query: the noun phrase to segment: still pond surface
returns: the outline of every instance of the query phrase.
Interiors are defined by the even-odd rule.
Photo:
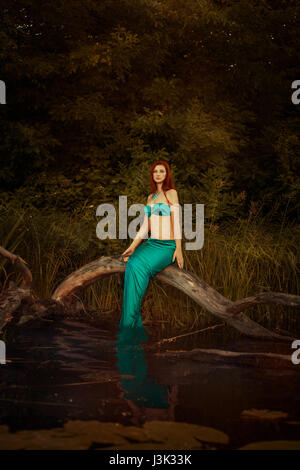
[[[115,327],[101,326],[73,320],[66,320],[56,324],[48,323],[20,329],[7,339],[6,364],[0,366],[1,381],[0,392],[0,448],[86,448],[137,449],[141,448],[236,449],[250,443],[264,441],[300,441],[300,365],[288,368],[196,361],[188,359],[171,359],[157,355],[159,347],[148,348],[143,346],[154,344],[157,339],[154,329],[145,343],[122,341]],[[291,355],[293,351],[290,344],[268,343],[241,338],[229,342],[220,340],[217,348],[234,351],[263,351]],[[191,349],[197,347],[216,347],[216,344],[201,344],[200,336],[186,338],[183,342],[177,341],[159,349]]]

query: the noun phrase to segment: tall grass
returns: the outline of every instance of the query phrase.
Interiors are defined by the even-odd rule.
[[[185,269],[194,273],[232,301],[264,291],[275,291],[299,294],[299,272],[297,263],[300,227],[282,221],[276,225],[270,223],[268,216],[250,214],[248,218],[225,223],[219,226],[211,224],[205,228],[203,249],[196,251],[184,251]],[[37,298],[49,298],[57,286],[70,272],[103,255],[122,253],[129,241],[107,240],[101,241],[97,239],[95,230],[97,222],[92,208],[85,207],[71,214],[47,213],[32,207],[23,208],[14,202],[0,206],[0,244],[9,250],[22,256],[27,262],[33,274],[33,291]],[[182,330],[196,329],[220,322],[184,294],[170,286],[162,284],[153,278],[150,283],[142,305],[142,312],[145,323],[154,322],[168,328],[178,328]],[[119,274],[97,282],[82,293],[82,300],[89,318],[111,318],[117,322],[120,316],[123,291],[123,275]],[[296,309],[280,306],[271,306],[260,305],[247,310],[250,317],[269,328],[283,328],[295,333],[300,332]],[[8,262],[0,259],[0,282],[3,289],[15,276]],[[183,239],[183,251],[185,243]]]

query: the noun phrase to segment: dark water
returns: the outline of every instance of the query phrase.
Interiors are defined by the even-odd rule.
[[[141,426],[147,421],[158,420],[197,424],[212,427],[228,434],[230,441],[229,448],[237,448],[250,442],[272,440],[300,440],[300,364],[291,369],[272,368],[227,364],[205,363],[183,359],[174,361],[154,355],[157,349],[144,349],[143,344],[131,342],[129,348],[126,339],[118,337],[116,328],[96,326],[81,322],[68,320],[56,324],[48,323],[20,330],[6,340],[7,365],[0,365],[1,382],[0,389],[0,425],[7,424],[11,432],[28,429],[55,429],[70,420],[96,420],[102,422],[116,422],[126,425]],[[243,351],[261,351],[291,354],[290,344],[268,343],[239,338],[228,344],[218,344],[220,349]],[[280,420],[246,419],[241,417],[242,411],[254,408],[288,412],[288,417]],[[170,344],[166,349],[178,349],[209,346],[201,343],[199,337]],[[154,334],[148,339],[148,344],[155,341]]]

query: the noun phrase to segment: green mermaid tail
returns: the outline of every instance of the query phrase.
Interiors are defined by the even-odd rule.
[[[127,261],[126,265],[122,306],[122,311],[119,324],[119,328],[129,327],[132,328],[143,328],[143,324],[140,310],[143,297],[147,289],[150,279],[169,265],[175,263],[171,261],[176,248],[176,244],[175,240],[162,240],[150,238],[139,246],[138,246],[134,252]]]
[[[147,365],[144,348],[141,343],[146,342],[148,337],[144,330],[139,328],[121,328],[118,333],[116,347],[116,361],[120,374],[120,382],[124,393],[123,398],[133,400],[137,405],[148,408],[155,408],[168,409],[169,407],[167,387],[157,382],[147,371]]]

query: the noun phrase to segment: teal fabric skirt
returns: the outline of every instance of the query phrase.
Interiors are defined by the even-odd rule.
[[[161,240],[148,237],[147,241],[137,247],[126,263],[121,317],[119,324],[119,328],[144,328],[140,311],[141,303],[148,286],[150,278],[154,276],[169,265],[175,263],[172,260],[176,246],[175,240]]]

